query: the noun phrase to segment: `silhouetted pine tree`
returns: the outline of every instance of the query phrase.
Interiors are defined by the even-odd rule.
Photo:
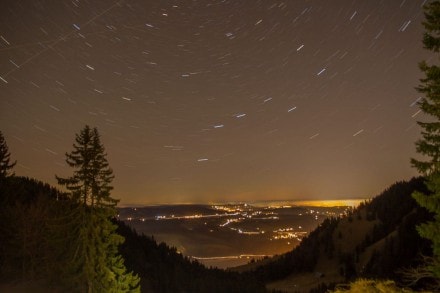
[[[96,128],[91,129],[87,124],[76,137],[72,152],[66,154],[66,161],[69,166],[76,169],[71,177],[67,178],[56,177],[60,185],[64,185],[69,190],[72,197],[75,200],[89,206],[106,207],[115,207],[118,201],[110,197],[110,192],[113,188],[110,184],[114,177],[113,172],[108,163],[104,147],[100,141],[100,136]]]
[[[0,132],[0,180],[8,176],[12,176],[14,175],[13,171],[11,174],[11,169],[16,165],[16,161],[11,163],[10,159],[10,155],[8,147],[5,139],[1,131]]]
[[[70,261],[66,274],[73,289],[83,292],[140,292],[139,278],[126,270],[122,258],[118,253],[118,246],[124,242],[124,238],[116,233],[116,225],[110,221],[117,213],[115,206],[119,202],[111,197],[109,193],[112,189],[111,182],[114,176],[106,158],[106,154],[98,132],[96,128],[92,129],[86,125],[76,137],[73,151],[66,154],[66,162],[74,169],[73,176],[66,178],[56,177],[60,185],[64,185],[69,190],[70,196],[78,205],[72,210],[70,218],[75,228],[71,234],[71,245],[68,253]]]
[[[411,159],[412,165],[422,174],[427,177],[427,186],[432,193],[428,195],[416,192],[414,196],[419,205],[426,208],[435,214],[435,220],[418,226],[418,231],[420,235],[432,241],[433,255],[432,261],[428,266],[434,277],[439,280],[440,278],[440,67],[434,64],[430,65],[424,61],[420,63],[420,68],[424,74],[420,85],[417,89],[426,96],[418,103],[421,110],[426,114],[430,116],[429,122],[417,122],[422,128],[422,139],[416,142],[416,146],[417,152],[428,158],[426,161]],[[425,22],[423,22],[425,30],[423,41],[424,47],[434,53],[438,53],[440,49],[440,1],[433,1],[425,6]]]

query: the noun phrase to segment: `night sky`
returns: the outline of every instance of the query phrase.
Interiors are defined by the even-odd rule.
[[[424,118],[415,104],[421,95],[414,89],[422,76],[417,63],[430,57],[422,45],[423,0],[298,0],[292,1],[250,0],[213,0],[173,1],[129,0],[123,1],[81,0],[1,0],[0,6],[0,129],[6,138],[12,157],[17,160],[16,174],[33,177],[56,185],[55,175],[68,176],[73,172],[65,163],[65,152],[71,151],[75,135],[86,124],[98,127],[115,175],[113,196],[121,199],[121,204],[166,203],[184,203],[276,199],[325,199],[374,196],[393,182],[418,175],[408,161],[415,153],[414,143],[421,132],[415,121]]]

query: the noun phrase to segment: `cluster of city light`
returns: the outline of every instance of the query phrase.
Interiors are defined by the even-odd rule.
[[[294,231],[294,228],[285,228],[281,229],[278,229],[273,231],[273,232],[275,235],[270,239],[273,240],[292,239],[297,239],[295,240],[301,241],[307,234],[307,232],[301,231]],[[298,228],[300,229],[303,227],[299,226]]]
[[[351,207],[346,207],[343,211],[339,212],[339,213],[331,211],[327,211],[319,212],[321,211],[311,209],[304,214],[311,214],[311,215],[315,214],[314,216],[315,220],[318,220],[318,215],[322,215],[326,217],[341,217],[346,215],[349,214],[352,209]],[[303,214],[301,213],[298,215],[302,216]]]
[[[169,216],[163,215],[159,215],[155,216],[154,220],[171,220],[190,219],[210,218],[217,218],[221,217],[236,216],[240,214],[235,213],[233,214],[206,214],[208,215],[199,214],[180,216],[171,215]]]
[[[267,209],[271,209],[269,210],[278,209],[283,209],[292,208],[292,206],[290,205],[271,205],[264,208]]]
[[[247,219],[272,220],[278,220],[279,218],[275,212],[271,211],[267,211],[255,210],[252,206],[245,204],[239,205],[221,205],[211,206],[216,210],[217,210],[229,213],[238,213],[242,217],[236,218],[231,218],[227,219],[224,223],[220,224],[219,227],[225,227],[233,223],[239,223]],[[241,228],[231,227],[227,227],[231,230],[243,235],[258,235],[265,234],[265,231],[260,231],[258,227],[256,231],[247,231]],[[228,214],[233,215],[235,214]]]
[[[231,230],[236,231],[240,234],[247,235],[256,235],[265,234],[265,231],[264,230],[258,231],[246,231],[240,228],[230,228]],[[259,230],[259,228],[256,229]]]
[[[242,220],[243,220],[243,218],[239,218],[237,219],[227,219],[225,223],[221,224],[220,223],[220,227],[224,227],[230,224],[231,223],[238,222]]]
[[[258,216],[264,215],[265,216],[276,215],[278,214],[272,211],[264,211],[264,212],[258,209],[254,209],[251,205],[245,204],[241,204],[239,205],[215,205],[211,207],[216,210],[226,212],[227,214],[225,215],[229,215],[231,216],[236,215],[240,215],[244,217],[249,218],[258,217],[258,219],[273,219],[273,217],[266,217],[262,218]],[[266,208],[263,210],[267,210]]]
[[[274,255],[270,255],[252,254],[243,254],[239,255],[223,256],[205,257],[190,256],[191,259],[202,260],[209,260],[228,259],[241,259],[243,258],[250,259],[252,258],[261,259],[265,257],[271,257]]]
[[[213,209],[221,211],[228,213],[234,213],[252,210],[251,206],[250,206],[247,204],[241,204],[239,205],[216,205],[212,206]]]

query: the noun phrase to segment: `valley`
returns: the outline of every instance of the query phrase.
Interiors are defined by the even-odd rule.
[[[305,236],[319,225],[325,218],[342,216],[352,209],[351,205],[355,205],[364,200],[342,201],[333,201],[285,202],[270,202],[203,205],[192,204],[180,205],[160,205],[140,207],[127,207],[119,209],[119,219],[126,222],[138,232],[153,237],[159,242],[164,242],[168,245],[176,248],[178,252],[202,263],[209,267],[227,268],[242,265],[263,258],[281,254],[291,250],[298,245]],[[335,203],[347,205],[341,206],[330,206]]]

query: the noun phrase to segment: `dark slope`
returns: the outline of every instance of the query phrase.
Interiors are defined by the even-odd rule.
[[[120,251],[126,261],[125,263],[128,269],[137,273],[141,277],[142,292],[264,292],[265,288],[263,282],[258,282],[254,276],[241,274],[217,269],[208,269],[201,264],[195,261],[191,261],[177,252],[175,248],[171,248],[163,243],[158,244],[153,238],[138,234],[128,226],[122,222],[118,222],[118,233],[126,239],[124,244],[120,247]]]
[[[313,289],[318,292],[325,292],[326,288],[338,283],[352,280],[358,277],[379,278],[388,278],[400,282],[402,276],[398,273],[402,268],[419,265],[421,254],[430,255],[430,245],[428,241],[419,237],[415,227],[419,224],[433,218],[426,210],[418,206],[411,195],[414,191],[427,192],[422,178],[416,178],[406,182],[397,182],[369,202],[362,204],[345,217],[328,219],[323,222],[318,228],[309,234],[297,248],[257,267],[253,267],[249,273],[269,284],[269,288],[294,292],[307,292]]]

